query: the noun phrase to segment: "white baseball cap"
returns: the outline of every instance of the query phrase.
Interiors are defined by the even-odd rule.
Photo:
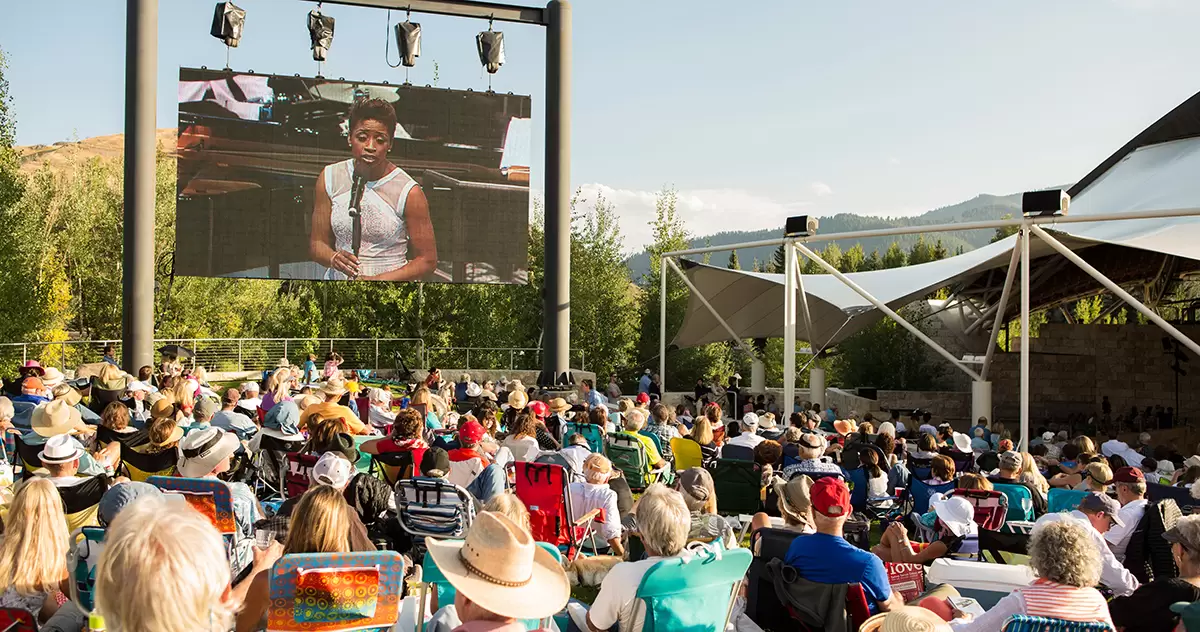
[[[353,467],[351,463],[340,455],[333,452],[326,452],[318,460],[311,472],[311,478],[314,483],[330,485],[340,490],[345,488],[349,483],[353,475]]]
[[[756,428],[759,423],[759,416],[753,412],[750,412],[745,414],[741,421],[741,426],[745,428]]]

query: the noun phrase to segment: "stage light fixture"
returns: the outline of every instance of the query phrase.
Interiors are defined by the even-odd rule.
[[[481,31],[477,36],[477,48],[481,64],[485,67],[489,74],[495,74],[505,62],[503,32],[493,31],[490,20],[488,31]]]
[[[222,41],[229,47],[238,47],[242,34],[246,11],[230,2],[218,2],[216,5],[210,35]]]
[[[1022,200],[1022,212],[1025,217],[1065,215],[1067,214],[1070,201],[1070,197],[1065,191],[1058,189],[1051,190],[1033,191],[1023,193]]]
[[[421,24],[407,21],[395,25],[395,37],[401,57],[401,62],[406,68],[415,66],[416,58],[420,56],[421,48]]]
[[[308,14],[308,27],[314,61],[322,62],[326,60],[328,49],[331,47],[334,35],[335,19],[330,16],[323,15],[320,11],[320,4]]]
[[[787,218],[785,225],[785,237],[806,237],[817,233],[819,222],[817,218],[802,215]]]

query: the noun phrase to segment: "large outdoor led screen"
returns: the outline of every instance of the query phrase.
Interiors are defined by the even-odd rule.
[[[526,283],[531,149],[531,100],[528,96],[186,68],[180,69],[175,273],[184,275],[284,279]]]

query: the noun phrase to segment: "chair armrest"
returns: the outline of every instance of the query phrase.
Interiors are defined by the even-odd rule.
[[[594,519],[598,519],[600,522],[604,522],[604,510],[601,508],[595,508],[575,520],[574,525],[577,526],[582,526],[588,523]]]

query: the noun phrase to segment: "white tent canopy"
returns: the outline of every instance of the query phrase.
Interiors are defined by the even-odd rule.
[[[1111,216],[1118,214],[1200,208],[1200,94],[1196,95],[1148,128],[1073,187],[1069,218]],[[784,336],[784,276],[726,269],[682,260],[688,278],[739,338],[768,338]],[[942,287],[967,288],[978,285],[984,275],[1008,266],[1017,238],[1010,238],[943,260],[907,267],[846,275],[892,309],[898,309]],[[1042,225],[1075,252],[1102,243],[1142,251],[1160,259],[1167,255],[1189,260],[1189,267],[1200,261],[1200,216],[1046,224]],[[799,322],[796,336],[816,347],[834,344],[881,319],[884,315],[863,297],[829,274],[803,275],[804,290],[811,314],[812,332]],[[682,348],[730,339],[729,333],[694,293],[690,297],[683,324],[672,343]],[[1046,262],[1066,263],[1047,244],[1035,239],[1030,244],[1032,258]],[[987,306],[999,298],[998,288],[991,288],[988,293],[970,297],[976,317],[984,321]],[[1060,279],[1054,269],[1046,269],[1043,281],[1051,286]],[[1099,287],[1089,280],[1092,290]]]

